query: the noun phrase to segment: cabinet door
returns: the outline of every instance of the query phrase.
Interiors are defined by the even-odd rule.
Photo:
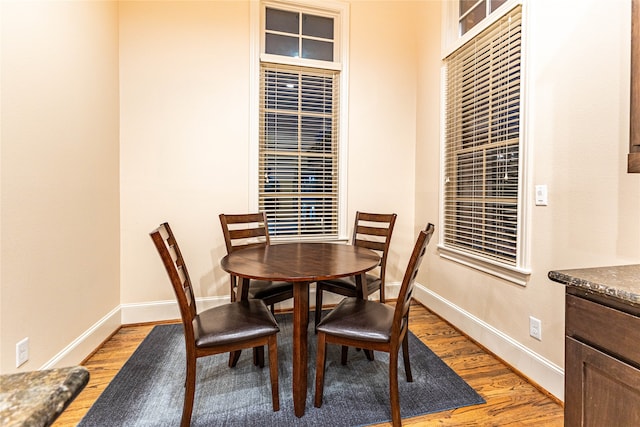
[[[565,387],[565,426],[569,427],[574,426],[596,427],[611,426],[640,426],[640,370],[578,341],[566,336]]]

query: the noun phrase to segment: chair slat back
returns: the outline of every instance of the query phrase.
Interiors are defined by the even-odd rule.
[[[376,251],[381,256],[380,267],[380,277],[384,283],[386,268],[387,257],[394,227],[397,216],[395,213],[391,214],[384,214],[368,213],[357,211],[356,215],[352,240],[353,245],[370,249]]]
[[[176,240],[168,223],[164,223],[150,233],[151,238],[154,243],[164,265],[175,293],[178,302],[185,333],[193,335],[193,331],[191,323],[197,312],[196,302],[187,268]]]
[[[434,232],[435,228],[433,224],[429,223],[426,228],[419,233],[403,279],[395,307],[393,329],[392,334],[399,334],[404,324],[403,319],[408,317],[413,289],[416,277],[425,254],[427,246]]]
[[[228,254],[241,249],[252,247],[270,245],[270,240],[267,225],[266,215],[263,211],[259,213],[243,214],[221,214],[219,215]]]

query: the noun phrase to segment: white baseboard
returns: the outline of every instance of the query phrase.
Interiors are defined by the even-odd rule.
[[[94,351],[112,334],[121,326],[126,324],[141,323],[179,319],[180,315],[175,299],[170,301],[158,301],[146,303],[128,304],[122,304],[116,307],[82,334],[74,340],[40,368],[41,370],[76,365],[80,363],[90,354]],[[229,297],[219,297],[198,299],[199,310],[203,310],[228,301]]]
[[[155,301],[144,303],[121,304],[121,325],[172,320],[180,320],[180,314],[176,300]],[[229,302],[229,296],[197,298],[197,303],[198,311],[202,311],[212,307],[220,305]]]
[[[560,367],[536,353],[492,326],[425,287],[416,283],[413,294],[415,299],[461,330],[470,337],[492,352],[515,369],[526,376],[560,400],[564,400],[564,370]],[[391,299],[398,294],[399,284],[387,285],[387,293]]]
[[[176,300],[167,300],[165,301],[157,301],[145,303],[121,304],[122,316],[121,315],[122,325],[149,322],[179,319],[180,316]],[[229,295],[219,297],[197,298],[198,311],[200,311],[229,302]],[[343,297],[329,293],[325,293],[323,301],[323,305],[337,304]],[[276,310],[283,310],[292,309],[293,305],[292,300],[288,300],[275,305]],[[311,309],[315,306],[315,290],[312,286],[310,290],[309,300]]]
[[[40,368],[40,370],[64,367],[79,364],[116,330],[121,326],[120,305],[112,310],[90,328],[74,340]]]
[[[413,297],[439,315],[518,370],[562,401],[564,397],[564,370],[488,324],[423,286],[416,284]],[[78,364],[90,354],[107,338],[122,325],[127,324],[179,319],[179,312],[175,300],[144,303],[124,304],[116,307],[47,362],[39,369],[48,369]],[[198,299],[199,311],[228,302],[229,296]],[[392,299],[398,297],[399,283],[386,285],[387,298]],[[330,304],[338,302],[340,297],[327,294],[324,302]],[[291,301],[279,304],[277,308],[291,308]],[[315,301],[315,291],[311,289],[310,302]]]

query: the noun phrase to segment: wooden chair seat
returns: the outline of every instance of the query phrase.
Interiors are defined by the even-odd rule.
[[[227,304],[211,308],[198,314],[193,320],[195,346],[201,349],[219,346],[237,345],[244,341],[250,341],[269,336],[279,332],[278,324],[266,305],[261,300],[246,300]]]
[[[354,296],[357,292],[356,282],[354,275],[349,277],[322,281],[321,284],[322,290],[345,296]],[[371,274],[366,274],[367,285],[368,293],[370,294],[379,290],[381,285],[381,278]]]
[[[284,301],[293,298],[293,293],[292,284],[287,282],[275,282],[259,280],[251,280],[249,290],[249,299],[260,299],[264,301],[267,306],[272,305],[271,300],[274,303]]]
[[[318,331],[338,337],[346,339],[386,343],[390,342],[393,322],[394,308],[374,301],[363,300],[355,297],[344,298],[318,325]]]

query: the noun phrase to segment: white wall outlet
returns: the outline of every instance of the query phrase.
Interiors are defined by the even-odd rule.
[[[23,364],[28,361],[29,357],[29,337],[23,339],[16,344],[16,367],[20,367]]]
[[[532,316],[531,315],[529,321],[530,319],[529,326],[530,330],[529,332],[531,337],[541,340],[541,321],[538,319]]]

